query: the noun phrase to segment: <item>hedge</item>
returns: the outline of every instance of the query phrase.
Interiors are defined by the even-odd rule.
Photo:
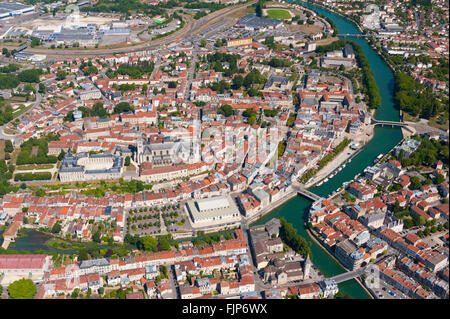
[[[39,172],[37,173],[18,173],[14,176],[14,180],[17,181],[24,181],[43,180],[49,180],[52,178],[52,174],[49,172]]]

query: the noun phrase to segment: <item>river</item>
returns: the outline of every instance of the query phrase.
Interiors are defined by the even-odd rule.
[[[364,146],[363,150],[348,163],[345,168],[327,182],[318,187],[313,187],[309,190],[320,196],[325,197],[337,189],[345,182],[352,180],[354,176],[360,173],[368,166],[373,165],[373,160],[381,153],[386,153],[394,147],[402,138],[401,128],[377,127],[374,131],[374,137]],[[262,224],[273,218],[283,217],[295,227],[300,235],[312,241],[311,247],[312,261],[326,277],[331,277],[346,271],[307,235],[304,223],[304,219],[312,202],[304,197],[297,196],[261,219],[254,224]],[[372,48],[364,38],[349,38],[361,46],[367,58],[381,95],[381,105],[376,112],[375,119],[396,121],[400,119],[399,112],[394,106],[393,96],[394,86],[394,77],[390,69]],[[329,11],[311,4],[301,3],[306,7],[315,11],[332,20],[336,25],[341,34],[361,34],[354,24],[342,17]],[[370,298],[363,288],[354,279],[338,285],[342,294],[347,294],[356,299],[366,299]]]

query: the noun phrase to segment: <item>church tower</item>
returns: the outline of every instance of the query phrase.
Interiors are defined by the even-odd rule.
[[[304,263],[304,275],[303,280],[305,280],[309,278],[312,262],[311,262],[309,254],[308,255]]]

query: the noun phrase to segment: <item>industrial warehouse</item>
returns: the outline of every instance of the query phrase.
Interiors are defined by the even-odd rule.
[[[65,27],[60,25],[56,25],[39,26],[35,27],[32,33],[33,36],[38,38],[43,41],[48,42],[54,41],[58,44],[65,44],[72,45],[77,43],[81,46],[95,46],[103,36],[117,35],[126,37],[130,35],[130,29],[126,27],[115,27],[113,23],[113,27],[105,26],[98,26],[94,24],[90,24],[86,25],[80,25],[69,27]]]
[[[20,3],[15,2],[11,3],[4,2],[0,2],[0,19],[8,18],[9,17],[14,16],[18,16],[29,12],[33,12],[35,8],[34,6],[25,5]]]
[[[246,30],[254,31],[257,30],[261,31],[272,30],[279,28],[283,24],[282,20],[275,19],[264,17],[259,17],[253,14],[247,14],[240,19],[236,25],[236,27],[243,28]]]

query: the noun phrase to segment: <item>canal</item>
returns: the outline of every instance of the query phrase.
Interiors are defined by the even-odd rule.
[[[373,165],[373,160],[381,153],[386,153],[394,147],[402,138],[402,134],[400,128],[377,127],[374,131],[374,137],[366,144],[361,152],[357,155],[337,174],[327,182],[318,187],[308,189],[321,197],[327,196],[340,187],[343,183],[353,179],[355,175],[359,174],[368,166]],[[331,277],[346,271],[318,245],[311,239],[305,229],[304,220],[312,202],[304,197],[298,196],[276,209],[254,224],[262,224],[273,218],[283,217],[295,227],[300,235],[312,242],[311,246],[312,260],[324,276]],[[394,86],[394,77],[390,69],[372,48],[364,38],[349,38],[361,46],[367,58],[381,95],[381,105],[376,112],[375,119],[396,121],[400,119],[399,112],[394,106],[393,96]],[[361,34],[353,23],[338,15],[309,3],[301,3],[306,7],[313,10],[322,15],[331,19],[336,25],[341,34]],[[366,299],[370,298],[362,287],[354,279],[338,285],[342,294],[347,294],[356,299]]]

